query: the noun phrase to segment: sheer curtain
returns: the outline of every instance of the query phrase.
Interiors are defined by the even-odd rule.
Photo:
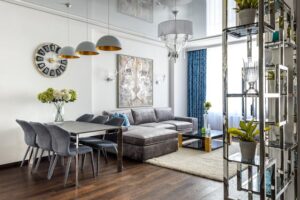
[[[222,130],[222,115],[223,109],[222,90],[223,86],[222,69],[222,49],[220,45],[216,47],[212,47],[207,49],[207,80],[206,101],[210,101],[212,103],[212,107],[209,112],[209,123],[212,129],[218,130]],[[238,44],[233,44],[228,47],[228,63],[230,64],[228,67],[228,93],[241,93],[242,91],[241,85],[242,75],[243,59],[247,59],[246,43],[240,43]],[[228,101],[229,123],[229,127],[237,127],[242,115],[242,103],[241,98],[230,98]],[[253,58],[257,60],[257,51],[254,46],[253,53]]]

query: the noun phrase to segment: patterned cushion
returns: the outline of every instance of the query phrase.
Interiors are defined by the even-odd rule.
[[[123,110],[117,110],[107,111],[103,111],[104,116],[105,115],[109,115],[110,117],[114,114],[116,113],[128,115],[127,116],[130,124],[134,124],[134,121],[131,110],[129,109],[125,109]]]
[[[155,113],[153,108],[143,108],[139,109],[132,109],[132,114],[134,119],[135,125],[137,125],[145,123],[149,123],[156,122],[156,118]]]
[[[159,122],[163,121],[172,120],[174,119],[174,115],[172,109],[170,108],[155,108],[155,112],[157,121]]]

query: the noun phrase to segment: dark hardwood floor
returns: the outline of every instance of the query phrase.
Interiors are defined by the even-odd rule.
[[[36,174],[31,174],[27,165],[23,168],[15,167],[0,170],[0,199],[10,200],[33,199],[41,200],[52,199],[62,200],[69,199],[84,199],[107,200],[201,200],[219,200],[223,199],[223,184],[221,183],[182,173],[154,166],[148,164],[140,163],[124,159],[124,170],[121,174],[116,172],[116,158],[111,156],[107,165],[103,160],[101,163],[101,174],[95,178],[92,177],[92,171],[87,158],[84,171],[80,173],[80,182],[81,186],[77,189],[72,186],[74,182],[75,163],[73,160],[68,185],[63,187],[64,168],[59,164],[54,172],[53,178],[49,181],[46,179],[47,169],[49,164],[46,160],[41,163],[39,170]]]

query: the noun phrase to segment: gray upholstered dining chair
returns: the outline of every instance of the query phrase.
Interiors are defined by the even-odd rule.
[[[70,168],[71,162],[73,157],[75,157],[77,152],[76,146],[72,143],[70,141],[70,133],[59,127],[54,125],[46,125],[46,126],[49,131],[51,135],[52,141],[52,148],[55,153],[55,157],[53,162],[51,166],[50,172],[47,179],[51,179],[58,159],[58,157],[66,157],[68,158],[66,166],[64,182],[64,185],[66,185]],[[93,149],[90,147],[82,145],[80,145],[78,149],[78,154],[81,155],[87,154],[89,153],[91,157],[91,163],[94,177],[95,177],[94,160],[93,153]]]
[[[92,123],[103,124],[107,122],[109,120],[109,116],[104,116],[100,115],[96,117],[92,120],[89,122]]]
[[[89,122],[93,119],[94,115],[92,114],[85,114],[76,119],[76,121],[81,122]]]
[[[16,120],[16,122],[20,125],[23,130],[24,134],[25,142],[28,146],[22,161],[20,167],[22,167],[23,166],[29,152],[31,149],[30,155],[28,161],[29,164],[32,157],[34,151],[35,149],[35,153],[33,162],[32,167],[32,171],[34,168],[35,163],[37,156],[37,152],[38,154],[39,147],[36,142],[36,133],[33,128],[28,122],[21,120]]]
[[[45,125],[42,124],[37,122],[30,122],[30,124],[33,128],[36,134],[37,134],[36,138],[36,142],[40,149],[42,150],[38,160],[35,166],[34,172],[36,172],[37,171],[41,161],[41,159],[45,151],[49,152],[48,153],[48,157],[49,157],[51,152],[53,153],[51,157],[48,173],[49,175],[51,165],[52,165],[54,157],[54,153],[52,149],[51,138],[50,132],[48,130]]]
[[[118,153],[117,149],[117,145],[115,142],[103,139],[101,139],[94,137],[89,137],[85,138],[82,138],[80,141],[82,144],[90,146],[97,150],[97,176],[99,173],[100,164],[101,150],[103,153],[106,161],[107,163],[107,154],[106,149],[114,149],[116,153]],[[124,119],[122,118],[113,118],[108,121],[104,123],[106,125],[117,126],[121,127],[124,123]],[[111,133],[109,134],[115,134],[115,132]]]

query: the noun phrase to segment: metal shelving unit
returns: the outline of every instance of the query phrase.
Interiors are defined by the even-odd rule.
[[[258,21],[259,22],[242,26],[228,27],[228,0],[223,0],[223,107],[224,121],[223,126],[224,136],[223,141],[224,145],[224,199],[241,199],[240,195],[245,196],[249,199],[259,198],[260,199],[285,199],[287,191],[293,183],[297,188],[296,177],[297,171],[295,161],[297,155],[298,141],[296,128],[297,114],[296,103],[297,99],[296,74],[296,53],[297,47],[292,38],[290,30],[294,27],[295,21],[294,14],[289,6],[282,0],[259,0]],[[242,93],[229,93],[228,86],[228,68],[231,66],[228,62],[228,41],[229,37],[240,39],[246,37],[248,58],[252,58],[252,43],[255,39],[258,43],[258,80],[255,84],[256,93],[247,94],[247,82],[245,78],[244,71],[242,71]],[[254,161],[250,163],[242,160],[241,153],[230,154],[230,150],[231,138],[227,131],[229,127],[229,110],[228,103],[230,99],[240,99],[242,106],[242,120],[247,121],[254,120],[259,126],[260,133],[259,142],[259,152]],[[279,60],[275,63],[266,63],[265,58],[265,53],[266,49],[270,50]],[[237,164],[237,171],[236,175],[229,175],[229,168],[231,164]],[[274,42],[268,39],[268,35],[272,35],[277,30],[279,35],[279,40]],[[235,187],[239,197],[235,197],[230,184],[233,180],[236,181]],[[287,56],[286,51],[289,47],[293,50],[293,54]],[[294,61],[289,67],[286,64],[286,59]],[[287,136],[292,135],[293,140],[287,140]],[[270,131],[265,131],[265,127],[271,127]],[[292,130],[287,128],[293,126]],[[294,196],[296,199],[296,188]],[[290,34],[288,38],[285,34]]]

